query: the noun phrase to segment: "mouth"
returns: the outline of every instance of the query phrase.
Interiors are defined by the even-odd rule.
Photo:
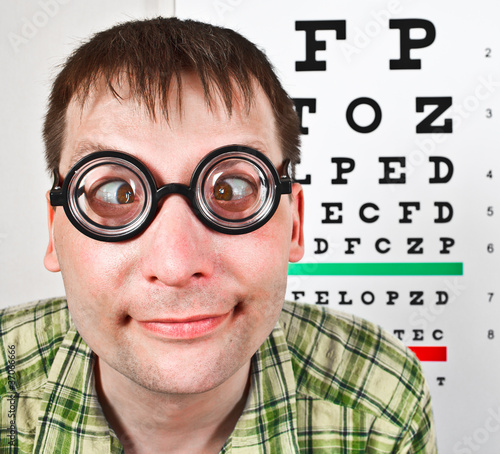
[[[160,319],[141,321],[137,321],[140,327],[150,333],[161,338],[177,340],[186,340],[199,338],[207,336],[215,332],[230,318],[234,311],[233,309],[226,313],[218,315],[205,315],[193,316],[181,319]]]

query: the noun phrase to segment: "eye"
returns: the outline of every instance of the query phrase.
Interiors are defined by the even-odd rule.
[[[113,229],[113,233],[127,229],[132,229],[134,224],[143,219],[149,214],[148,209],[151,205],[153,193],[146,176],[131,162],[126,162],[116,158],[116,162],[113,162],[113,157],[104,156],[85,163],[72,180],[74,184],[69,188],[69,204],[77,220],[85,229],[106,235]]]
[[[241,221],[245,222],[257,216],[266,200],[269,192],[269,185],[267,175],[263,173],[260,166],[242,157],[231,157],[214,163],[206,174],[197,182],[202,184],[202,198],[200,206],[209,218],[222,222],[226,223],[232,227]]]
[[[253,185],[245,179],[237,177],[228,177],[217,181],[214,187],[214,198],[219,201],[229,202],[240,200],[251,195],[254,191]]]
[[[113,181],[109,181],[101,185],[94,190],[93,195],[94,198],[101,202],[118,205],[129,204],[134,202],[134,191],[128,183],[122,180],[115,180]]]

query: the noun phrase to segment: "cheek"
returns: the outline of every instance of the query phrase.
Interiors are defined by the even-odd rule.
[[[279,235],[272,235],[271,232],[258,231],[248,234],[250,236],[241,239],[237,237],[237,241],[231,242],[231,246],[225,248],[226,252],[225,257],[232,256],[231,260],[241,275],[251,277],[260,276],[261,279],[272,280],[283,273],[283,269],[287,267],[287,246],[286,242],[282,241]]]
[[[273,218],[270,222],[254,232],[247,234],[230,238],[225,247],[224,257],[231,257],[231,261],[225,260],[226,264],[232,263],[232,274],[237,276],[239,283],[244,282],[249,292],[253,295],[258,295],[259,300],[264,298],[283,300],[286,288],[291,229],[284,218],[278,219]]]
[[[110,245],[92,240],[83,235],[72,226],[61,223],[60,227],[54,231],[55,245],[63,279],[70,313],[77,329],[89,346],[94,349],[98,348],[110,348],[113,341],[119,333],[124,322],[124,314],[119,302],[121,297],[119,288],[121,279],[120,262],[114,253],[108,250]]]
[[[86,305],[91,306],[94,301],[101,302],[105,295],[110,293],[119,288],[124,274],[123,269],[124,264],[123,255],[115,245],[96,241],[87,237],[74,228],[65,217],[55,224],[54,235],[54,242],[67,296],[69,301],[86,301]]]
[[[292,231],[290,219],[287,210],[278,210],[274,217],[265,225],[260,229],[255,232],[256,236],[253,248],[253,253],[259,260],[259,264],[262,270],[268,269],[273,274],[286,275],[288,267],[288,260],[290,248]]]

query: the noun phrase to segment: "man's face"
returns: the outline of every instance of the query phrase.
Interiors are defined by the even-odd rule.
[[[298,184],[293,186],[293,197],[283,196],[277,211],[268,223],[254,232],[233,236],[212,231],[200,222],[183,196],[171,195],[163,199],[155,219],[145,232],[131,240],[115,243],[100,242],[87,237],[74,228],[61,208],[49,209],[50,239],[45,264],[50,271],[62,271],[70,312],[79,332],[101,361],[130,380],[150,390],[173,393],[203,392],[218,386],[246,365],[272,329],[280,313],[285,292],[288,261],[298,261],[303,255],[302,219],[302,193]],[[79,156],[99,149],[118,150],[134,155],[146,164],[154,176],[158,186],[174,182],[188,185],[192,173],[198,162],[213,149],[230,144],[248,145],[265,153],[277,168],[281,168],[283,158],[278,141],[271,106],[259,86],[249,113],[237,103],[230,118],[221,104],[207,107],[200,84],[196,78],[187,76],[183,78],[182,111],[177,110],[175,99],[171,104],[168,124],[160,114],[155,121],[134,100],[124,98],[120,102],[106,90],[96,91],[83,108],[73,102],[68,109],[65,144],[59,170],[64,177]]]

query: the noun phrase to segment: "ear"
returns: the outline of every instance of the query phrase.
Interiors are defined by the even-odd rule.
[[[299,183],[294,183],[292,187],[292,208],[293,212],[292,227],[292,235],[289,256],[289,262],[297,262],[304,256],[304,238],[303,231],[304,209],[304,197],[302,187]]]
[[[49,193],[48,191],[46,195],[47,203],[48,224],[49,232],[49,241],[47,249],[44,260],[44,264],[47,270],[54,272],[59,272],[60,268],[54,245],[54,223],[55,209],[51,206]]]

